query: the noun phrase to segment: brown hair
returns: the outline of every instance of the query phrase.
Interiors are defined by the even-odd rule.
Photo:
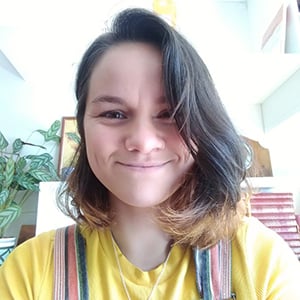
[[[231,236],[235,231],[240,219],[238,206],[241,196],[240,184],[244,180],[246,172],[245,165],[246,152],[241,139],[237,133],[220,100],[208,70],[199,55],[186,39],[164,21],[153,13],[140,9],[130,9],[122,12],[116,17],[110,31],[98,37],[90,46],[85,53],[79,67],[76,80],[77,118],[78,129],[81,139],[75,158],[75,169],[67,179],[66,192],[60,199],[61,208],[76,221],[85,223],[94,228],[109,226],[113,218],[110,214],[108,191],[92,172],[87,159],[83,121],[91,74],[95,65],[106,51],[118,43],[131,41],[145,42],[154,45],[160,49],[163,58],[163,79],[168,103],[173,111],[177,126],[180,133],[195,161],[193,168],[186,176],[184,183],[167,201],[157,207],[158,223],[179,243],[197,245],[203,248],[214,244],[219,240]]]

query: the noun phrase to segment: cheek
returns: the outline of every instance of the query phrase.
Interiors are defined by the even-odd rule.
[[[179,157],[185,162],[189,164],[192,164],[194,161],[190,152],[184,141],[176,129],[169,136],[169,140],[168,138],[170,148],[173,149],[174,153],[175,151]]]
[[[90,165],[94,165],[95,163],[102,164],[106,163],[114,153],[120,149],[120,135],[115,132],[111,130],[108,130],[104,127],[97,124],[92,125],[94,126],[87,126],[85,130],[85,135],[87,156],[89,161]]]
[[[99,156],[105,153],[106,152],[106,148],[108,145],[107,141],[110,141],[105,133],[105,132],[97,130],[96,127],[91,127],[87,126],[85,130],[85,137],[87,153],[88,159],[91,160],[95,155]],[[101,149],[101,151],[98,150]]]
[[[191,154],[187,151],[186,150],[183,156],[183,172],[185,173],[189,172],[194,164],[194,160]]]

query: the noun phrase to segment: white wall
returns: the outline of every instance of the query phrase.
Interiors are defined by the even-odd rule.
[[[300,134],[300,112],[293,114],[293,116],[282,122],[275,127],[269,130],[266,134],[266,143],[270,150],[272,165],[274,176],[300,177]],[[300,179],[299,181],[299,188],[300,186]]]
[[[300,69],[291,75],[290,79],[282,84],[281,87],[274,91],[262,104],[262,110],[264,122],[265,134],[265,144],[270,150],[272,164],[274,176],[299,176],[300,164],[300,134],[300,101],[299,97],[300,93]],[[299,188],[300,186],[300,179],[299,181]]]
[[[268,131],[265,136],[266,145],[270,151],[273,173],[274,177],[282,179],[276,181],[281,182],[277,187],[290,187],[290,191],[294,192],[295,208],[297,214],[300,214],[300,154],[300,112],[293,114],[293,116],[282,122]],[[285,99],[281,100],[285,102]]]
[[[248,4],[249,18],[251,29],[252,27],[251,34],[251,38],[254,51],[261,51],[263,37],[269,25],[272,21],[277,12],[286,0],[248,0]]]
[[[296,0],[248,0],[247,2],[251,32],[251,37],[253,49],[255,51],[261,51],[264,37],[268,29],[272,23],[276,18],[280,25],[275,29],[273,37],[275,37],[267,49],[276,52],[281,51],[287,53],[300,53],[300,30],[299,15]],[[283,9],[279,16],[277,14],[282,6]],[[281,40],[280,47],[278,47],[278,41]]]
[[[246,53],[252,50],[251,40],[249,39],[250,33],[248,14],[246,2],[242,1],[218,1],[204,0],[200,1],[188,0],[177,1],[177,27],[193,44],[198,50],[201,56],[206,59],[217,56],[223,56],[233,53]]]
[[[273,128],[295,114],[300,111],[300,101],[299,97],[300,93],[300,68],[295,73],[290,76],[289,80],[286,81],[265,100],[262,105],[262,110],[264,122],[264,128],[267,133]]]
[[[16,129],[17,127],[17,132],[21,134],[28,130],[27,126],[30,124],[23,122],[24,116],[24,111],[26,112],[28,109],[28,105],[30,105],[32,97],[32,91],[29,85],[22,79],[14,74],[13,74],[5,69],[0,67],[0,102],[1,106],[0,115],[0,130],[5,134],[8,139],[15,135]]]
[[[290,79],[285,82],[266,99],[262,104],[262,110],[264,122],[265,134],[262,140],[263,145],[269,149],[274,177],[282,178],[283,183],[287,182],[282,186],[286,186],[290,185],[295,195],[295,200],[296,212],[300,215],[300,154],[300,98],[300,69],[291,75]]]

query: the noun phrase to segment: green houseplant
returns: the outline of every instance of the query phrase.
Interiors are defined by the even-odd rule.
[[[53,163],[53,156],[48,152],[45,146],[51,143],[55,146],[60,142],[60,138],[57,134],[61,126],[61,121],[55,121],[47,131],[41,130],[36,130],[32,133],[37,133],[41,135],[43,140],[42,144],[34,144],[27,141],[25,142],[19,138],[15,139],[10,145],[0,130],[0,238],[4,236],[6,230],[11,223],[19,217],[23,206],[26,201],[32,193],[39,190],[39,182],[45,181],[59,180],[56,169]]]

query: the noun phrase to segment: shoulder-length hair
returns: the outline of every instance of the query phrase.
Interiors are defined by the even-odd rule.
[[[84,118],[91,75],[96,64],[111,47],[124,42],[144,42],[158,47],[162,54],[163,82],[168,103],[173,112],[179,132],[195,160],[192,170],[186,175],[183,185],[166,201],[157,207],[157,219],[163,229],[171,235],[175,242],[203,247],[208,247],[216,243],[221,239],[230,237],[236,230],[239,219],[238,206],[241,196],[240,184],[245,179],[245,153],[243,142],[234,127],[220,100],[208,70],[206,66],[196,51],[186,39],[166,22],[154,14],[142,9],[128,9],[118,14],[111,26],[111,30],[101,35],[89,46],[82,59],[77,73],[76,84],[77,111],[76,118],[81,141],[75,156],[75,168],[67,180],[65,194],[60,199],[60,205],[66,213],[79,223],[86,223],[93,228],[103,228],[109,226],[113,218],[110,212],[109,192],[103,184],[95,177],[88,163],[84,130]]]

